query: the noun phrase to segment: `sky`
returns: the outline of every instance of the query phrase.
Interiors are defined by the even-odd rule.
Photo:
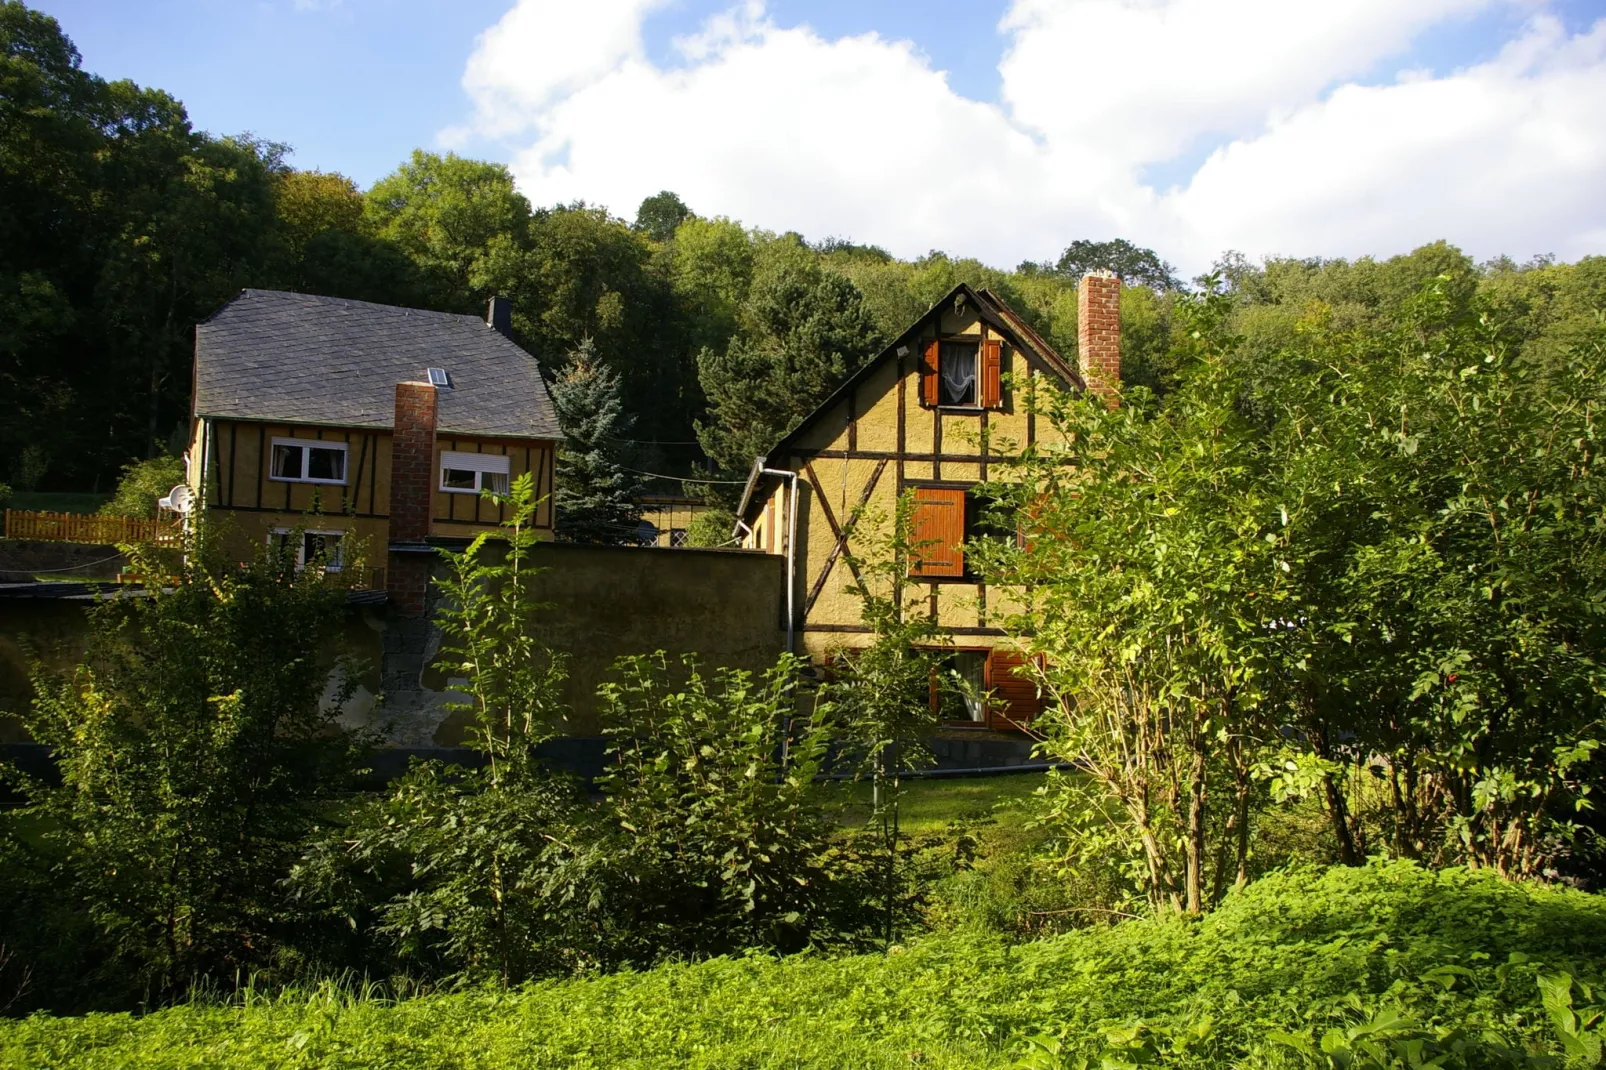
[[[366,187],[420,147],[506,162],[535,205],[584,200],[631,219],[643,196],[671,188],[701,215],[733,217],[750,226],[872,243],[909,258],[936,248],[1003,267],[1054,258],[1071,240],[1122,237],[1153,249],[1191,275],[1231,248],[1251,256],[1387,257],[1444,237],[1479,258],[1552,254],[1566,261],[1606,252],[1606,0],[662,0],[30,0],[60,21],[92,72],[165,89],[184,102],[196,126],[217,133],[248,132],[292,145],[294,166],[344,172]]]

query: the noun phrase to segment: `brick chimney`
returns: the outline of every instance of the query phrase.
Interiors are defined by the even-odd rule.
[[[494,296],[489,299],[486,320],[487,325],[497,331],[505,337],[512,339],[511,312],[511,300],[503,296]]]
[[[1120,348],[1120,302],[1121,280],[1112,271],[1097,271],[1086,275],[1081,279],[1078,290],[1078,348],[1079,366],[1089,392],[1101,397],[1112,408],[1117,407],[1121,365]]]
[[[389,548],[387,588],[391,604],[406,617],[423,615],[433,550],[426,547],[434,485],[437,397],[436,388],[426,382],[404,382],[396,384],[389,512]]]

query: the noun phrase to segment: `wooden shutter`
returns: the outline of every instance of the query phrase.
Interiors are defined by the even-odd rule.
[[[996,339],[988,339],[982,343],[980,369],[980,407],[994,409],[1002,408],[1001,362],[1002,343]]]
[[[1013,649],[995,648],[989,653],[986,669],[986,685],[989,692],[988,719],[991,727],[1004,729],[1023,727],[1030,724],[1043,709],[1043,701],[1038,692],[1036,679],[1031,675],[1031,662],[1042,663],[1038,658],[1030,658]]]
[[[910,574],[915,576],[938,577],[960,577],[964,571],[963,556],[965,493],[962,489],[917,487],[911,527],[913,546]]]
[[[920,390],[921,404],[926,407],[937,407],[940,400],[939,388],[940,344],[938,340],[932,339],[926,343],[922,350],[919,364],[920,370]]]

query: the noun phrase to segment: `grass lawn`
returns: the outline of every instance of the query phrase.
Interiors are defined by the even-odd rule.
[[[5,507],[15,510],[84,514],[92,514],[113,497],[110,493],[71,492],[31,492],[15,491]]]
[[[995,825],[1018,829],[1028,824],[1037,792],[1045,784],[1047,773],[1012,773],[985,777],[913,779],[902,781],[904,793],[900,823],[904,831],[915,836],[941,833],[958,823]],[[871,786],[867,781],[833,784],[834,801],[843,824],[864,823],[871,814]]]

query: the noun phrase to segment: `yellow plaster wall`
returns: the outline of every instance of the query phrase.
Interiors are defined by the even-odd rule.
[[[326,428],[220,420],[211,422],[211,451],[205,496],[209,520],[221,533],[229,553],[242,559],[259,551],[274,529],[338,530],[361,543],[368,564],[383,568],[389,539],[388,517],[391,491],[391,433],[385,430]],[[441,450],[506,454],[510,461],[510,480],[530,469],[537,473],[537,493],[544,496],[534,522],[550,536],[552,521],[551,491],[555,460],[552,443],[539,440],[474,439],[446,434],[437,438],[435,480],[437,486]],[[275,437],[344,443],[348,449],[346,484],[311,484],[274,480],[269,476],[272,444]],[[432,496],[431,534],[444,537],[471,537],[504,519],[506,511],[474,496],[437,491]],[[199,420],[191,445],[190,478],[198,484],[200,477],[201,433]]]
[[[1023,448],[1028,440],[1028,359],[1006,341],[1001,355],[1005,386],[1002,408],[987,411],[985,432],[982,413],[928,409],[921,404],[918,369],[920,347],[932,336],[991,335],[973,311],[944,309],[932,329],[909,345],[909,353],[886,362],[857,387],[853,395],[820,415],[794,444],[795,455],[768,457],[769,466],[802,472],[806,481],[799,517],[799,570],[795,591],[800,612],[837,542],[821,505],[824,498],[840,525],[846,523],[877,466],[878,458],[841,456],[852,452],[890,455],[849,546],[860,557],[873,557],[889,540],[890,522],[901,486],[925,482],[968,484],[983,480],[982,454],[1004,456]],[[986,587],[972,582],[919,580],[911,591],[925,611],[934,592],[938,623],[949,629],[998,628],[1005,616],[1019,608],[1017,591]],[[861,599],[847,590],[856,581],[843,555],[839,555],[804,623],[799,646],[816,658],[836,648],[864,645],[870,637],[855,631],[809,631],[809,626],[861,626]],[[773,521],[776,531],[768,546],[772,553],[784,554],[786,490],[784,482],[769,492],[773,513],[761,506],[746,547],[765,548],[767,525]],[[998,635],[961,635],[954,640],[965,646],[990,647],[1006,640]],[[941,423],[941,457],[976,456],[977,460],[935,459],[937,422]],[[985,478],[1008,478],[1008,468],[989,462]],[[903,421],[903,454],[897,457],[900,401]],[[1038,440],[1047,429],[1045,420],[1034,420]],[[1050,373],[1040,366],[1031,369],[1033,379]]]

